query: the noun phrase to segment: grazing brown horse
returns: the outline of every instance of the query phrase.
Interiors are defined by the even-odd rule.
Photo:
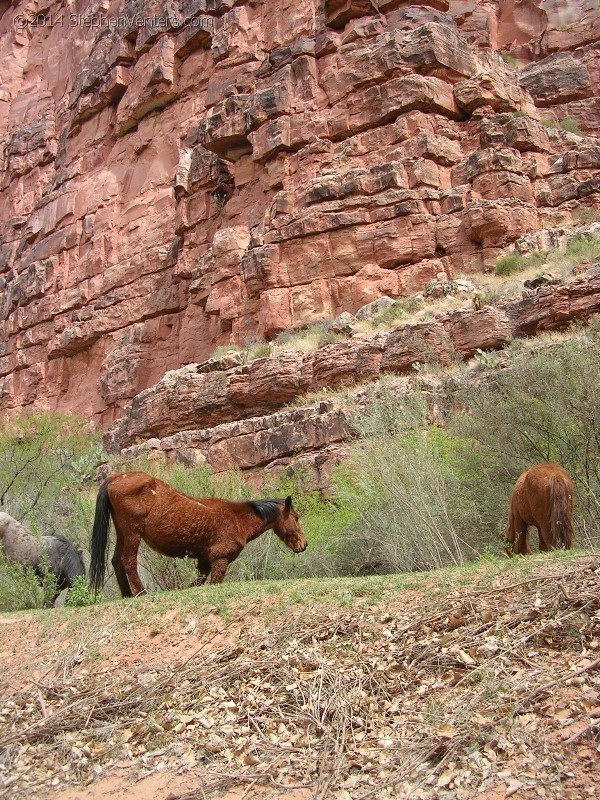
[[[302,552],[308,547],[290,499],[232,502],[216,498],[195,499],[177,491],[165,483],[143,472],[124,472],[109,476],[100,487],[97,498],[91,546],[90,585],[96,592],[102,586],[106,564],[110,516],[116,531],[116,544],[112,560],[116,578],[123,598],[145,593],[137,568],[137,552],[142,539],[155,551],[170,557],[189,557],[197,560],[198,584],[204,583],[210,572],[210,583],[221,583],[230,563],[235,560],[247,543],[271,528],[293,552]]]
[[[567,472],[558,464],[547,462],[531,467],[524,471],[517,480],[511,498],[508,525],[508,541],[514,554],[531,554],[528,538],[528,526],[536,526],[539,536],[539,550],[543,552],[554,549],[562,544],[565,549],[571,549],[573,540],[572,516],[573,506],[573,483]]]

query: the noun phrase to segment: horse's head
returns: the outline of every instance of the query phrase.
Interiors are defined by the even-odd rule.
[[[273,530],[278,537],[283,541],[286,546],[296,553],[302,552],[307,548],[308,544],[299,524],[297,512],[293,509],[291,496],[288,496],[283,502],[281,511],[273,526]]]

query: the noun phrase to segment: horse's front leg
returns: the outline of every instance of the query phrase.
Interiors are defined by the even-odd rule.
[[[205,584],[208,576],[211,570],[209,563],[198,558],[197,563],[197,576],[191,586],[199,586]]]

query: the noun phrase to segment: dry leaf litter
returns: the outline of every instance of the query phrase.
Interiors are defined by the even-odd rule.
[[[508,573],[483,590],[453,589],[443,598],[422,596],[419,602],[389,609],[304,611],[270,628],[235,631],[230,642],[209,653],[203,645],[190,656],[166,667],[106,667],[87,657],[83,644],[58,664],[51,677],[32,683],[0,706],[0,798],[42,798],[67,783],[87,785],[119,768],[133,768],[138,778],[160,770],[195,771],[199,789],[169,800],[217,797],[232,787],[244,787],[243,797],[262,786],[284,795],[305,787],[310,797],[343,800],[408,798],[412,800],[486,798],[583,798],[597,796],[600,728],[600,557],[537,566],[529,579],[517,581]]]

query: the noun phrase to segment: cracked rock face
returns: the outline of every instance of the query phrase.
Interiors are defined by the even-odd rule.
[[[500,253],[523,235],[569,222],[580,204],[598,207],[600,144],[597,138],[600,28],[596,2],[433,0],[412,4],[397,0],[322,0],[304,3],[227,0],[108,0],[102,6],[83,0],[74,11],[61,0],[44,4],[23,0],[4,9],[0,22],[0,319],[0,404],[5,412],[37,403],[53,408],[77,410],[106,424],[121,417],[133,398],[185,364],[205,362],[215,347],[354,312],[384,295],[393,298],[419,291],[441,272],[451,278],[491,268]],[[276,378],[269,373],[255,401],[267,414]],[[276,392],[295,397],[305,377],[294,373],[291,386],[284,374]],[[568,118],[582,136],[545,126],[540,120],[558,123]],[[243,394],[244,376],[231,389],[234,404]]]
[[[594,269],[591,276],[580,276],[561,286],[551,280],[522,298],[477,310],[466,308],[441,315],[433,321],[405,325],[367,339],[359,338],[327,345],[311,353],[292,352],[278,357],[265,357],[244,363],[207,372],[199,365],[168,374],[158,383],[135,397],[122,418],[110,427],[103,440],[107,452],[117,453],[139,441],[169,439],[164,451],[177,450],[176,443],[190,449],[190,431],[196,430],[198,447],[206,449],[206,442],[247,435],[245,453],[240,465],[261,463],[258,454],[265,449],[255,435],[257,430],[270,429],[274,438],[282,417],[276,413],[287,403],[309,392],[378,379],[385,374],[411,373],[412,365],[427,358],[447,364],[457,357],[469,359],[476,351],[501,348],[512,339],[532,336],[542,331],[566,329],[575,320],[585,320],[600,312],[600,275]],[[304,418],[302,411],[287,412],[290,419],[313,425],[318,424],[322,410]],[[234,463],[231,457],[220,461],[211,450],[211,465],[215,470],[226,469]],[[295,441],[293,436],[283,436],[291,453]],[[267,424],[259,424],[259,416],[272,415]],[[323,441],[336,441],[333,424],[331,438]]]

